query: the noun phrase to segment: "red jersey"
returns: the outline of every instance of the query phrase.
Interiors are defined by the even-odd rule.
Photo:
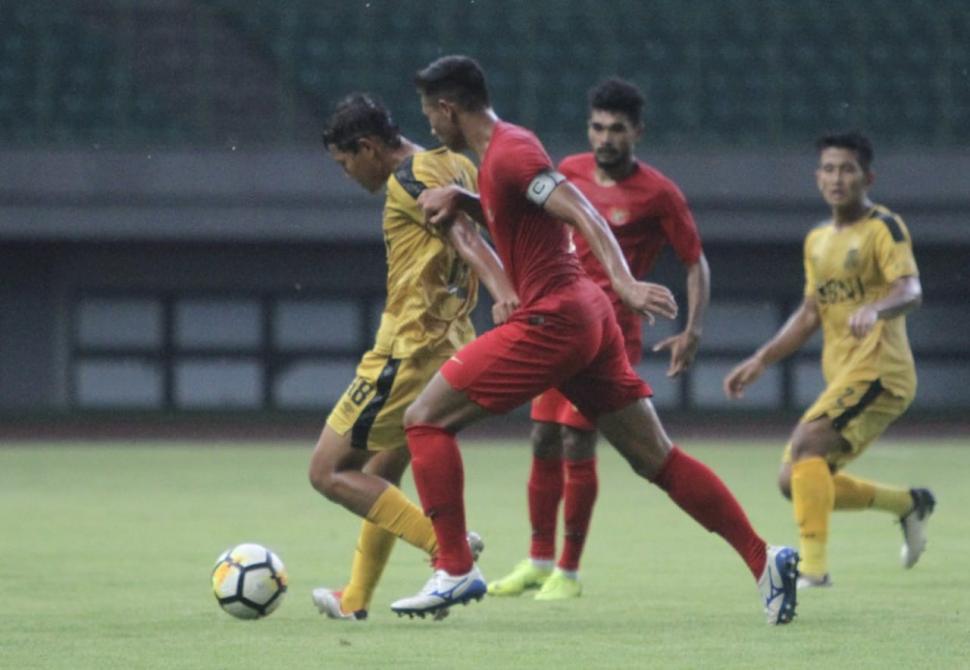
[[[539,298],[585,275],[576,255],[570,251],[568,226],[525,197],[529,183],[542,171],[552,169],[552,162],[538,138],[527,129],[505,122],[498,122],[495,126],[479,170],[478,183],[482,208],[494,245],[515,288],[523,308],[527,308]]]
[[[595,156],[588,152],[565,157],[558,168],[586,197],[609,224],[634,277],[641,279],[652,269],[665,243],[669,243],[682,263],[692,265],[698,261],[702,252],[700,237],[684,196],[676,185],[662,173],[640,161],[636,161],[635,170],[628,176],[613,186],[602,186],[595,179]],[[574,236],[577,254],[586,272],[607,293],[616,310],[619,323],[632,349],[642,349],[642,334],[640,316],[625,306],[613,289],[608,277],[581,234]]]

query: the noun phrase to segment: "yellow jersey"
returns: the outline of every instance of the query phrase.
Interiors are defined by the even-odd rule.
[[[837,228],[831,221],[818,225],[806,237],[804,246],[805,296],[814,298],[820,314],[824,340],[822,356],[823,375],[828,384],[880,380],[884,388],[901,397],[912,398],[916,388],[915,368],[906,330],[905,316],[878,320],[866,338],[858,339],[853,336],[848,325],[850,316],[861,306],[881,299],[888,294],[892,282],[904,276],[918,276],[910,235],[901,218],[883,206],[875,205],[858,222]]]
[[[423,354],[439,354],[454,351],[473,339],[475,334],[469,317],[477,301],[478,280],[437,228],[426,223],[416,200],[424,189],[456,184],[470,190],[476,190],[477,172],[471,160],[441,147],[415,153],[403,161],[388,178],[383,216],[383,232],[387,263],[387,296],[374,348],[376,353],[396,358],[405,358]]]

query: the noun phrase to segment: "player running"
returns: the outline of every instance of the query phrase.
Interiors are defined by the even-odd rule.
[[[645,277],[653,267],[664,245],[669,243],[686,270],[688,311],[684,330],[654,345],[653,351],[670,350],[669,377],[677,376],[693,362],[701,335],[703,315],[709,296],[709,271],[697,230],[683,194],[671,180],[634,156],[634,149],[642,134],[643,95],[633,83],[612,77],[590,91],[587,135],[592,151],[567,157],[559,164],[559,172],[580,190],[610,226],[634,277]],[[531,536],[529,557],[518,564],[510,574],[488,585],[489,595],[518,595],[528,589],[539,589],[534,599],[542,601],[575,598],[583,593],[578,570],[598,488],[595,454],[596,426],[558,391],[552,388],[533,400],[531,410],[533,459],[527,488]],[[626,343],[626,354],[632,366],[641,360],[643,350],[641,316],[623,303],[583,235],[573,237],[582,267],[609,296]],[[557,517],[560,500],[563,504],[564,542],[558,561],[554,563]]]
[[[383,230],[387,259],[387,298],[373,349],[363,355],[354,379],[329,416],[311,459],[308,476],[315,490],[364,518],[348,583],[342,591],[323,588],[313,590],[313,600],[320,611],[335,619],[360,620],[366,618],[369,603],[397,536],[433,556],[437,553],[437,542],[429,519],[397,488],[410,459],[403,428],[403,412],[445,360],[475,336],[469,317],[477,298],[477,274],[495,297],[493,316],[497,323],[504,321],[519,302],[493,251],[484,243],[475,224],[462,215],[428,226],[416,200],[425,189],[453,184],[474,190],[477,172],[470,160],[443,147],[426,151],[402,136],[385,108],[370,96],[357,92],[340,101],[329,120],[322,139],[331,156],[353,180],[373,194],[386,187]],[[474,553],[481,551],[481,540],[472,533],[468,540]]]
[[[426,514],[431,518],[440,548],[435,572],[418,594],[393,602],[392,609],[400,614],[428,614],[483,596],[487,587],[465,540],[464,474],[455,434],[469,424],[491,414],[502,414],[554,386],[581,410],[628,461],[635,472],[665,490],[672,499],[704,527],[722,536],[738,552],[759,584],[768,621],[772,624],[790,623],[795,613],[797,552],[788,547],[768,547],[751,526],[738,502],[715,473],[671,443],[648,399],[652,391],[632,370],[614,311],[605,293],[586,275],[571,248],[566,222],[583,234],[623,302],[653,322],[655,315],[674,318],[678,307],[666,287],[634,280],[608,225],[581,193],[554,169],[539,140],[526,129],[501,121],[491,108],[483,72],[475,61],[465,56],[445,56],[416,74],[422,108],[435,135],[452,150],[472,149],[481,159],[479,186],[481,196],[458,186],[427,190],[418,200],[432,224],[465,212],[487,224],[497,251],[522,303],[507,322],[471,342],[449,359],[404,414],[415,482]]]
[[[926,525],[936,503],[933,494],[926,488],[905,489],[864,481],[840,471],[858,456],[910,405],[916,390],[915,366],[907,336],[904,315],[920,305],[922,293],[908,229],[898,215],[870,200],[867,193],[874,177],[871,167],[873,152],[869,139],[857,133],[824,136],[818,140],[819,164],[816,173],[817,186],[832,212],[832,219],[814,228],[806,237],[804,248],[805,285],[803,302],[776,335],[726,376],[723,389],[730,398],[737,398],[772,364],[795,352],[822,326],[823,336],[822,368],[827,387],[800,419],[784,452],[778,483],[784,496],[791,499],[800,535],[802,565],[798,588],[832,585],[826,556],[829,521],[832,510],[882,509],[900,518],[904,540],[901,557],[904,568],[913,567],[926,547]]]

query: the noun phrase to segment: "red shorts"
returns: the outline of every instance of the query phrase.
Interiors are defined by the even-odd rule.
[[[514,314],[510,321],[484,334],[458,351],[440,370],[453,389],[464,391],[472,401],[493,413],[505,413],[551,388],[556,388],[575,405],[586,418],[594,422],[599,415],[620,409],[640,398],[652,396],[651,388],[638,377],[627,357],[624,340],[608,298],[598,286],[586,277],[581,277]]]
[[[556,389],[549,389],[532,400],[530,418],[535,421],[560,424],[584,431],[594,431],[596,426],[582,414],[579,409]],[[624,336],[626,354],[631,365],[635,365],[642,359],[642,335],[640,319],[627,309],[618,310],[615,304],[614,307],[619,325]]]

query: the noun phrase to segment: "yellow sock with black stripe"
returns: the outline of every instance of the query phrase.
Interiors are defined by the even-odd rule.
[[[397,538],[394,534],[364,519],[359,535],[348,585],[343,590],[341,598],[341,609],[346,613],[367,609],[377,585]]]
[[[376,501],[368,513],[366,519],[432,556],[437,553],[437,541],[431,521],[424,514],[422,510],[409,500],[398,487],[391,485],[386,488]]]
[[[791,471],[791,492],[796,522],[799,528],[801,561],[799,567],[802,572],[810,576],[819,577],[827,573],[827,540],[829,521],[834,504],[835,490],[832,476],[826,461],[820,457],[813,457],[793,463]]]
[[[912,510],[913,504],[912,497],[908,489],[887,486],[882,484],[861,479],[842,473],[837,473],[833,478],[835,489],[835,498],[834,509],[841,510],[877,509],[889,512],[900,518]]]

